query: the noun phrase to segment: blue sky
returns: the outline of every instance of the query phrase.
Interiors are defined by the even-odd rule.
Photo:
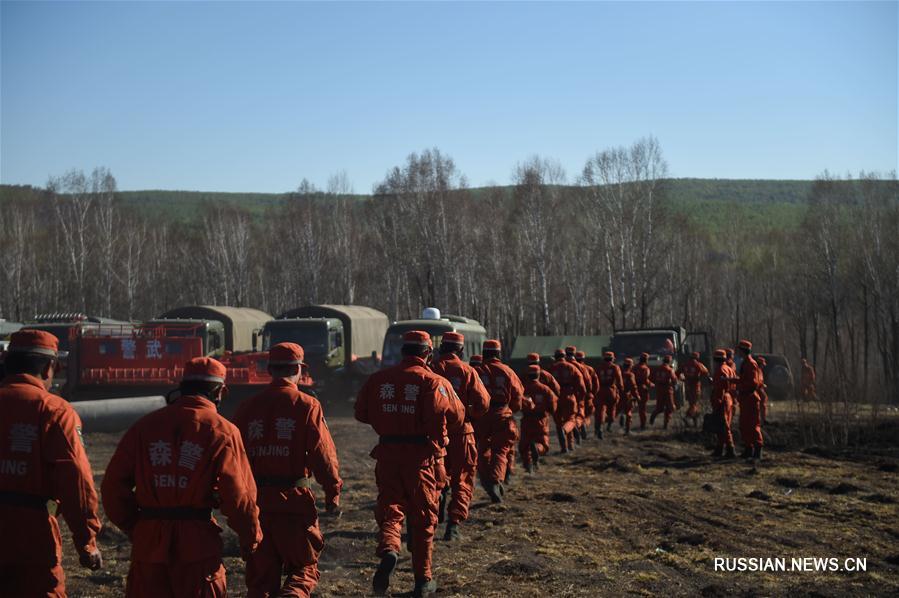
[[[654,134],[662,145],[673,177],[812,178],[820,172],[897,169],[897,2],[379,3],[0,3],[0,179],[3,183],[40,185],[72,168],[110,167],[121,189],[179,189],[276,192],[294,189],[304,176],[322,187],[330,174],[345,169],[357,192],[365,192],[411,152],[435,146],[453,157],[472,185],[509,182],[515,163],[535,154],[557,158],[573,179],[593,152]]]

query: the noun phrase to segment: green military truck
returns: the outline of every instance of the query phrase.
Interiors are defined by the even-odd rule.
[[[527,367],[527,354],[536,353],[540,355],[542,367],[548,367],[554,359],[554,354],[557,349],[564,349],[569,346],[575,346],[578,351],[582,351],[586,354],[585,361],[594,368],[602,362],[602,353],[609,344],[610,336],[517,336],[508,363],[516,372],[524,372]]]
[[[620,330],[614,333],[607,348],[615,353],[616,363],[621,364],[625,358],[630,357],[637,363],[642,352],[649,353],[649,367],[654,368],[660,366],[665,355],[670,355],[672,359],[671,367],[676,370],[680,362],[690,357],[691,352],[699,352],[701,361],[711,370],[711,347],[707,332],[688,332],[682,327],[673,326],[653,328]],[[678,383],[675,393],[677,405],[682,405],[684,398],[683,384]]]
[[[403,336],[407,331],[418,330],[427,332],[431,337],[435,347],[439,346],[443,334],[447,332],[458,332],[465,336],[464,351],[466,358],[474,354],[479,354],[483,343],[487,337],[487,330],[477,321],[466,317],[448,314],[441,314],[437,308],[425,308],[421,318],[393,322],[387,330],[383,338],[383,346],[382,367],[389,367],[397,364],[402,360],[401,350],[403,343]]]
[[[143,324],[141,328],[166,327],[168,336],[176,335],[175,329],[182,328],[185,335],[202,337],[205,356],[220,357],[226,352],[235,353],[251,352],[255,350],[254,344],[258,333],[267,321],[271,320],[271,315],[258,309],[242,307],[199,305],[179,307],[165,312],[158,317]]]
[[[310,375],[314,378],[317,392],[328,390],[351,392],[359,381],[378,369],[382,344],[389,322],[385,314],[370,307],[351,305],[322,304],[304,306],[289,310],[266,322],[261,331],[263,351],[267,351],[272,346],[281,342],[292,342],[303,346]]]

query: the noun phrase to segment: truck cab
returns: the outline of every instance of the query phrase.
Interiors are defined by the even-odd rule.
[[[461,316],[447,314],[441,315],[439,311],[434,308],[426,308],[423,313],[423,317],[419,319],[398,321],[390,325],[385,335],[382,353],[382,367],[390,367],[398,364],[402,358],[401,351],[403,343],[403,336],[407,331],[418,330],[426,332],[431,336],[435,350],[439,346],[442,336],[447,332],[459,332],[465,336],[464,352],[467,357],[481,352],[481,347],[487,336],[486,329],[475,320]]]
[[[177,339],[196,338],[200,339],[201,352],[202,356],[218,358],[222,357],[225,351],[225,332],[224,325],[216,320],[209,320],[166,318],[161,318],[145,322],[138,329],[138,337],[152,337],[162,342],[161,352],[165,354],[184,352],[180,347],[182,343]],[[193,357],[198,355],[189,355]]]
[[[324,378],[324,373],[344,366],[346,362],[344,343],[344,325],[338,318],[286,318],[272,320],[266,323],[262,330],[262,351],[269,351],[272,346],[284,342],[297,343],[304,348],[306,362],[314,379]]]

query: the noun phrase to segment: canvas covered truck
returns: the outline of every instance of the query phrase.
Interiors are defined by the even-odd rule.
[[[158,318],[136,325],[107,325],[79,331],[71,341],[75,349],[69,364],[69,379],[64,396],[74,401],[164,395],[179,384],[185,362],[194,357],[209,356],[221,360],[228,369],[227,382],[230,395],[220,411],[229,416],[239,402],[257,392],[271,380],[267,372],[267,354],[253,351],[253,337],[272,316],[255,309],[220,306],[194,306],[168,311]]]
[[[621,364],[625,358],[630,357],[637,362],[641,353],[649,353],[649,367],[654,368],[660,366],[665,355],[670,355],[672,359],[671,366],[676,370],[680,362],[690,357],[691,352],[700,352],[700,359],[711,372],[711,347],[707,332],[688,332],[682,327],[673,326],[642,329],[619,330],[614,333],[607,348],[615,353],[616,363]],[[679,383],[675,390],[676,404],[681,405],[684,399],[683,383]]]
[[[331,398],[342,393],[354,394],[365,378],[379,368],[382,343],[390,321],[384,313],[366,306],[324,304],[304,306],[292,309],[265,323],[261,331],[261,347],[264,352],[279,342],[294,342],[304,347],[305,360],[315,384],[314,388],[321,398]]]
[[[441,338],[445,332],[458,332],[465,336],[464,353],[466,359],[472,355],[480,353],[482,345],[487,337],[487,330],[477,321],[466,317],[448,314],[441,314],[437,308],[425,308],[421,318],[394,322],[389,326],[383,339],[382,367],[389,367],[397,364],[402,360],[401,349],[403,344],[402,335],[408,331],[417,330],[426,332],[431,336],[435,349],[439,346]]]
[[[557,349],[564,349],[569,346],[575,346],[580,351],[584,351],[586,355],[585,361],[594,368],[602,362],[602,353],[609,343],[610,336],[518,336],[515,341],[508,363],[516,372],[523,373],[527,368],[527,354],[536,353],[541,356],[541,367],[547,368],[554,360],[554,354]]]

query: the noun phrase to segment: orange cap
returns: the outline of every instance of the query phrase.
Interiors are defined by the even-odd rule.
[[[739,340],[738,346],[740,349],[747,350],[751,350],[752,348],[752,343],[748,340]]]
[[[540,355],[537,353],[529,353],[526,358],[528,363],[531,364],[539,364],[540,360]]]
[[[190,360],[185,364],[182,380],[187,381],[202,381],[224,383],[227,372],[226,367],[220,362],[215,359],[208,357],[198,357]]]
[[[404,345],[417,345],[421,346],[432,347],[431,337],[427,332],[414,330],[406,332],[403,336],[403,341]]]
[[[582,360],[586,358],[586,353],[583,351],[576,351],[575,356],[578,360]]]
[[[632,366],[634,362],[632,358],[628,357],[624,359],[623,363],[627,366]]]
[[[567,346],[565,349],[565,353],[569,355],[575,355],[577,350],[575,346]]]
[[[614,352],[610,351],[606,351],[603,355],[604,359],[608,360],[609,359],[613,359],[616,357],[615,356]]]
[[[442,335],[441,343],[443,344],[464,345],[464,335],[460,333],[456,332],[447,332]]]
[[[718,349],[714,351],[713,357],[716,359],[725,359],[726,357],[726,351],[723,349]]]
[[[478,354],[476,355],[471,356],[469,363],[473,365],[478,365],[482,364],[483,360],[483,356]]]
[[[304,350],[299,344],[286,342],[277,344],[271,347],[269,355],[269,364],[278,366],[283,365],[302,365],[304,357]]]
[[[532,364],[528,366],[528,373],[531,374],[538,374],[541,370],[540,366]]]
[[[58,340],[56,336],[46,331],[30,329],[25,329],[13,333],[10,338],[10,343],[7,350],[11,353],[26,353],[44,355],[52,357],[57,357],[58,353]]]
[[[640,358],[643,360],[648,360],[650,356],[649,353],[645,352],[643,352],[642,354],[641,352]]]
[[[565,355],[565,351],[564,350],[560,348],[555,350],[554,355],[556,357],[562,357]]]
[[[501,350],[501,344],[499,340],[493,339],[489,339],[491,340],[486,340],[483,344],[483,351],[492,350],[497,351]]]

